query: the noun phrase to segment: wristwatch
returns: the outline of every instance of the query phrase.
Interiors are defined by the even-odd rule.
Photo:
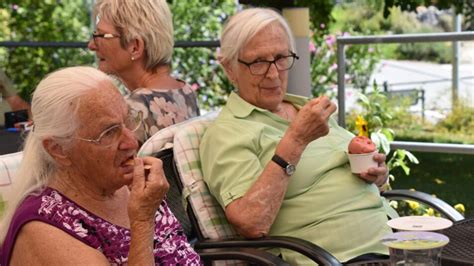
[[[293,175],[296,169],[296,167],[292,164],[288,162],[276,154],[274,154],[271,160],[277,164],[282,167],[286,174],[289,176]]]

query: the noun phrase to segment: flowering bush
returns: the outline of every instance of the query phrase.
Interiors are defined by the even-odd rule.
[[[311,68],[312,90],[313,97],[324,94],[335,98],[337,85],[337,46],[336,42],[338,36],[348,36],[351,34],[347,32],[336,34],[323,34],[326,24],[321,24],[319,29],[312,34],[311,40],[309,46],[311,57]],[[377,47],[371,45],[367,46],[361,45],[348,45],[345,52],[346,56],[346,73],[345,80],[346,84],[352,84],[352,86],[363,91],[368,85],[368,81],[379,59],[379,53]]]

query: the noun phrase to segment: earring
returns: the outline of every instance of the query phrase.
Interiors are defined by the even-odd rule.
[[[131,60],[132,61],[136,60],[135,59],[132,55]]]

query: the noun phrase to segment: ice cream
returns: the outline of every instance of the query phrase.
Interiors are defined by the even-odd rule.
[[[357,136],[352,139],[350,143],[349,142],[348,150],[350,154],[358,154],[371,153],[375,151],[376,147],[374,143],[368,137],[362,136]]]
[[[362,136],[357,136],[352,139],[348,146],[348,155],[352,173],[356,173],[357,174],[367,172],[369,168],[375,167],[379,166],[377,162],[373,160],[373,156],[376,152],[376,146],[368,137]]]

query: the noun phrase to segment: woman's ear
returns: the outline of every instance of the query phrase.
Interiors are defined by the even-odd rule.
[[[143,57],[145,47],[144,42],[141,38],[136,38],[129,42],[127,49],[130,55],[132,61],[136,60]]]
[[[47,138],[42,141],[42,144],[47,153],[59,164],[65,166],[69,166],[73,163],[72,162],[65,150],[63,146],[52,138]]]
[[[225,62],[221,62],[222,65],[227,76],[227,77],[232,84],[236,85],[236,79],[235,70],[233,69],[234,65],[227,61]]]

